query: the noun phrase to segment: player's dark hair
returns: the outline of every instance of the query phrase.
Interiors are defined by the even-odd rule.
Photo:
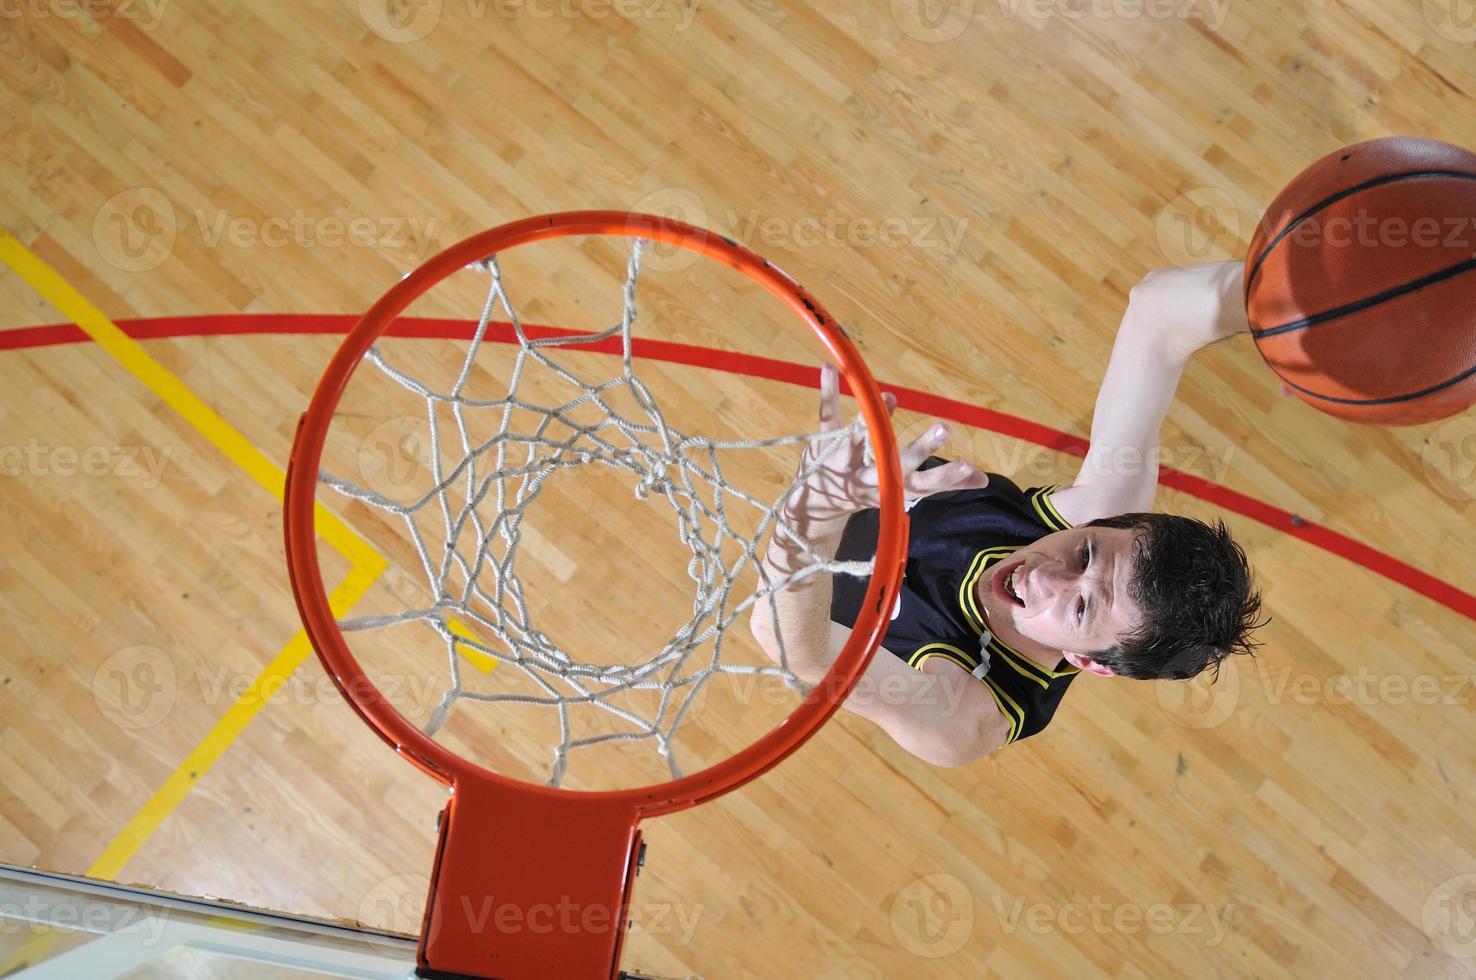
[[[1117,675],[1141,679],[1188,679],[1213,666],[1217,680],[1220,665],[1233,654],[1255,655],[1251,632],[1266,624],[1260,620],[1261,596],[1253,587],[1251,570],[1245,553],[1222,522],[1211,525],[1192,518],[1161,513],[1129,513],[1090,522],[1087,526],[1128,529],[1134,532],[1135,565],[1128,591],[1143,613],[1143,623],[1120,636],[1114,648],[1090,654],[1096,661],[1112,668]]]

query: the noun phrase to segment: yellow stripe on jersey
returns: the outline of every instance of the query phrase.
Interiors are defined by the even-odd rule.
[[[971,628],[979,635],[983,635],[987,628],[984,617],[978,606],[975,593],[977,584],[992,560],[1002,558],[1018,550],[1020,546],[999,546],[981,551],[976,555],[963,579],[959,588],[958,600],[960,609]]]
[[[958,648],[951,645],[939,642],[933,642],[919,647],[908,660],[908,664],[916,669],[921,670],[924,663],[929,659],[935,656],[940,656],[957,664],[971,673],[979,666],[979,659],[975,657],[971,658],[968,654]]]
[[[1065,530],[1070,529],[1074,526],[1062,517],[1050,498],[1050,494],[1057,489],[1059,485],[1051,485],[1040,489],[1028,495],[1029,502],[1042,522],[1055,530]]]
[[[986,675],[983,680],[996,702],[1002,714],[1010,723],[1010,731],[1005,744],[1009,744],[1019,738],[1025,721],[1025,713],[1018,703],[1000,688],[998,684]]]
[[[995,638],[989,646],[990,651],[999,653],[1004,661],[1018,673],[1045,688],[1049,687],[1048,680],[1068,676],[1078,672],[1078,668],[1072,667],[1059,672],[1046,668]]]

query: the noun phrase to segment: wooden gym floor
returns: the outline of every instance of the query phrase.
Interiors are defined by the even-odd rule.
[[[1476,30],[1461,0],[1234,3],[629,0],[106,3],[24,0],[0,10],[0,508],[0,860],[416,931],[442,790],[391,755],[325,688],[300,631],[281,556],[280,478],[295,424],[335,340],[303,330],[358,311],[427,254],[481,228],[533,213],[598,206],[667,212],[743,240],[806,283],[850,329],[882,382],[932,393],[1083,439],[1126,292],[1151,267],[1242,255],[1258,215],[1282,184],[1313,159],[1361,138],[1416,133],[1476,147]],[[1273,618],[1258,661],[1233,665],[1217,687],[1081,680],[1047,733],[959,771],[914,762],[865,720],[841,716],[769,777],[711,805],[652,823],[625,965],[663,974],[715,977],[1464,976],[1476,971],[1473,702],[1476,421],[1383,432],[1340,424],[1278,394],[1245,337],[1195,358],[1162,434],[1166,463],[1242,497],[1161,490],[1160,509],[1226,519],[1251,553]],[[1029,486],[1068,476],[1070,458],[997,423],[961,428],[960,450]],[[688,367],[671,373],[694,396],[809,410],[810,392]],[[718,330],[732,349],[801,361],[794,340]],[[563,572],[570,594],[594,597],[615,569],[589,572],[582,551]],[[349,552],[333,569],[361,594],[377,572],[372,551]],[[311,314],[241,334],[236,314]],[[634,618],[644,611],[615,596],[579,614]],[[927,416],[901,411],[902,435],[918,433]]]

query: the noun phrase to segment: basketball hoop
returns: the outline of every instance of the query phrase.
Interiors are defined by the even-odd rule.
[[[288,470],[285,499],[285,540],[290,577],[302,620],[324,667],[362,720],[409,762],[449,787],[419,949],[419,974],[426,977],[617,977],[633,882],[643,853],[639,821],[710,801],[762,774],[803,744],[836,710],[865,669],[881,639],[901,581],[906,552],[906,523],[897,447],[881,392],[853,344],[823,306],[788,275],[740,244],[679,221],[618,211],[583,211],[534,217],[485,231],[440,252],[388,290],[343,339],[299,424]],[[828,350],[857,400],[879,469],[881,528],[862,615],[829,673],[785,720],[743,751],[698,772],[642,788],[591,792],[527,783],[479,766],[437,742],[403,715],[365,674],[330,607],[316,545],[316,507],[325,440],[350,377],[410,303],[452,274],[524,244],[566,236],[612,236],[678,247],[725,264],[764,287],[804,321]],[[485,900],[494,893],[499,902],[521,907],[604,909],[597,924],[586,913],[574,927],[556,915],[551,930],[502,930],[485,916]],[[481,835],[491,823],[512,847],[490,849]],[[634,244],[632,282],[641,246]],[[480,329],[487,330],[490,302]]]

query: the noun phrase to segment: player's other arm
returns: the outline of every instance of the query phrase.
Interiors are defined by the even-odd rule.
[[[879,725],[902,748],[930,764],[945,767],[962,766],[1002,746],[1007,741],[1008,723],[981,683],[955,663],[932,657],[916,670],[885,649],[879,649],[841,706]],[[821,572],[791,583],[769,597],[761,596],[753,608],[750,621],[753,634],[767,655],[811,685],[820,683],[851,636],[851,629],[830,621],[831,576]],[[798,546],[780,534],[770,545],[763,562],[766,577],[777,583],[811,562]],[[842,529],[808,524],[803,531],[815,551],[828,559],[836,553]]]
[[[963,766],[1006,743],[1009,725],[981,683],[954,662],[932,657],[916,670],[885,649],[879,649],[843,703],[843,707],[870,720],[887,732],[900,747],[930,764],[945,767]],[[819,684],[849,639],[851,630],[829,620],[830,576],[822,573],[797,581],[774,593],[772,606],[764,596],[753,607],[750,623],[754,635],[770,659],[785,665],[807,684]],[[772,542],[763,564],[768,578],[777,583],[810,561],[797,550],[785,547],[782,539]],[[841,532],[810,526],[812,548],[826,557],[834,556]]]
[[[785,506],[783,523],[770,540],[761,564],[761,587],[751,611],[750,628],[767,655],[810,685],[821,682],[849,638],[850,630],[830,621],[831,576],[824,572],[790,580],[796,572],[814,562],[802,543],[825,560],[835,556],[848,517],[856,511],[877,506],[875,469],[864,464],[864,437],[856,434],[848,445],[839,446]],[[927,762],[942,766],[960,766],[1003,744],[1006,732],[1005,721],[981,685],[958,666],[935,658],[916,671],[885,650],[877,652],[842,706],[877,723],[903,748]],[[986,485],[988,477],[960,461],[920,472],[921,463],[942,446],[947,430],[937,423],[901,453],[904,484],[908,498]],[[826,366],[821,377],[821,430],[834,431],[840,427],[838,383],[834,370]]]
[[[1159,432],[1189,357],[1199,348],[1249,328],[1242,301],[1243,263],[1215,262],[1152,271],[1131,292],[1095,406],[1089,450],[1072,485],[1053,494],[1052,501],[1065,520],[1078,525],[1103,517],[1153,508],[1158,478]]]

